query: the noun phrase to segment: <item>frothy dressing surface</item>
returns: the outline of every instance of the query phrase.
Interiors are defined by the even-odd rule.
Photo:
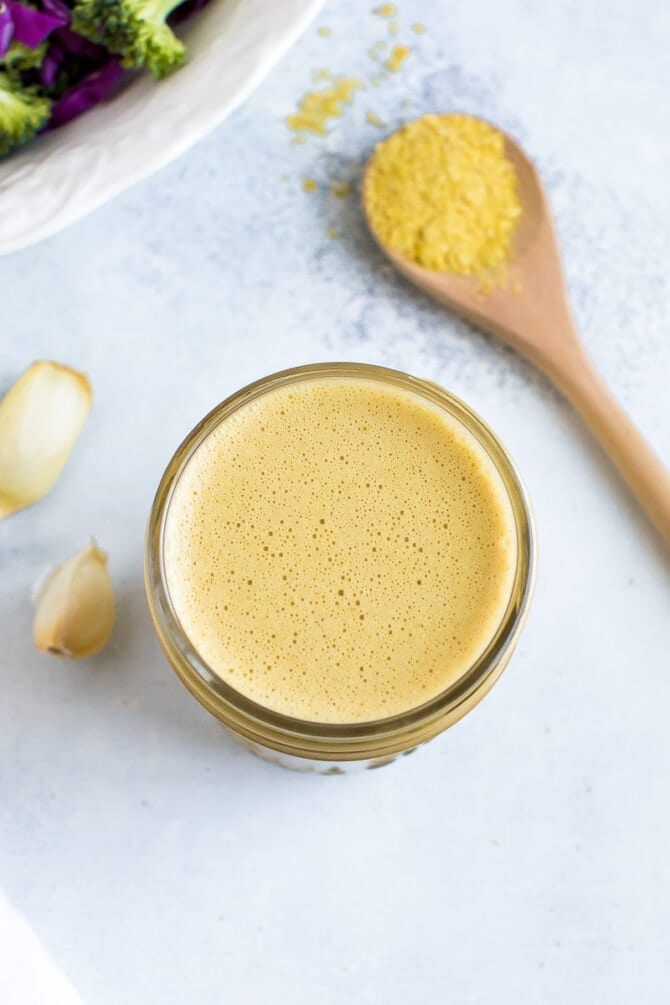
[[[516,557],[513,512],[502,481],[487,454],[457,420],[415,394],[371,379],[321,377],[272,390],[223,421],[194,452],[176,486],[166,519],[164,556],[167,584],[175,611],[190,641],[215,674],[244,695],[277,712],[317,722],[360,723],[404,712],[433,698],[465,673],[495,635],[511,595]]]

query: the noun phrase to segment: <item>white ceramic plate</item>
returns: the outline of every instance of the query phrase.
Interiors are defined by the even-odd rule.
[[[41,137],[23,150],[0,161],[0,255],[29,245],[67,226],[181,154],[215,127],[251,93],[322,6],[323,0],[214,0],[185,27],[190,62],[170,77],[158,83],[145,73],[113,99],[67,126]]]

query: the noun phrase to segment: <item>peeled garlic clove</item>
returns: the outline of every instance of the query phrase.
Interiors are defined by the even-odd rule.
[[[32,363],[0,402],[0,519],[38,500],[48,493],[57,480],[79,436],[91,406],[92,394],[90,383],[85,375],[64,365],[47,361]]]
[[[107,555],[93,543],[55,568],[42,587],[36,601],[36,613],[34,623],[34,640],[38,650],[72,658],[83,658],[99,651],[107,642],[112,632],[115,610],[113,589],[107,566]]]

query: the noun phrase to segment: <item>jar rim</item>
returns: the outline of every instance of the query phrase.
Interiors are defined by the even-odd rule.
[[[384,756],[414,747],[454,723],[485,695],[506,666],[527,616],[534,585],[536,549],[533,519],[525,488],[505,448],[487,424],[464,402],[438,385],[406,373],[373,364],[330,362],[303,365],[274,373],[245,386],[214,407],[185,437],[166,467],[152,504],[147,527],[145,550],[145,582],[152,619],[160,643],[171,665],[189,691],[221,722],[246,739],[299,757],[344,760]],[[326,723],[303,720],[269,709],[242,694],[222,679],[206,664],[184,631],[171,601],[164,564],[165,524],[174,489],[192,456],[212,431],[243,406],[274,389],[288,384],[332,377],[373,380],[410,391],[437,406],[461,423],[488,455],[502,481],[513,511],[516,534],[516,567],[509,602],[494,636],[472,666],[447,688],[422,705],[382,719],[352,723]]]

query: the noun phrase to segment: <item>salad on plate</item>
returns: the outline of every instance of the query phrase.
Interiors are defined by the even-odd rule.
[[[157,78],[164,77],[183,64],[186,58],[186,47],[174,30],[179,23],[206,4],[208,0],[19,0],[0,0],[0,158],[31,140],[36,134],[65,124],[113,94],[127,75],[146,69]]]

